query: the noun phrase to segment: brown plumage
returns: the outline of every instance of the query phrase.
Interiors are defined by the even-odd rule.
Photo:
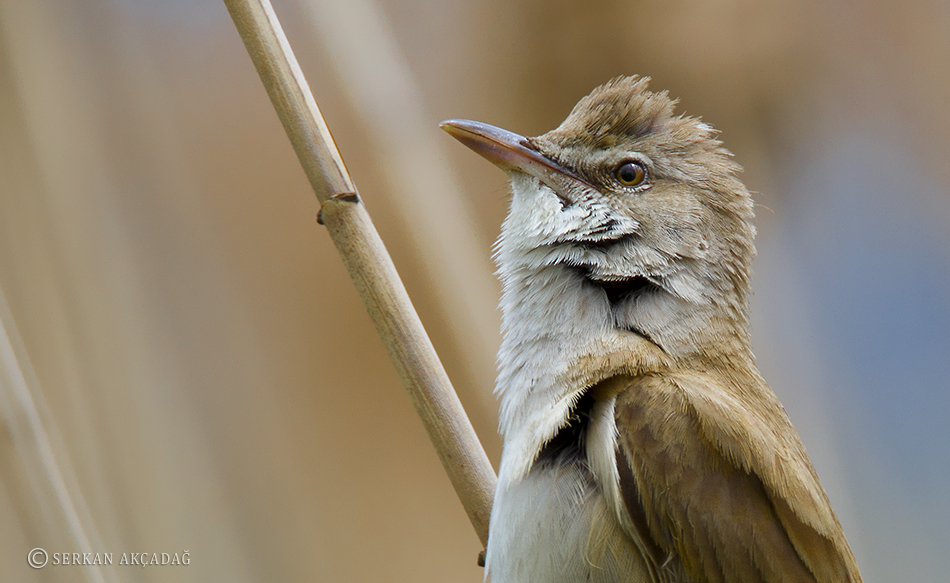
[[[714,372],[689,370],[646,375],[633,379],[617,399],[616,414],[619,437],[618,465],[626,509],[645,515],[649,539],[667,565],[671,580],[745,582],[781,581],[860,582],[857,565],[800,441],[783,410],[763,381],[754,374],[725,377]]]
[[[802,444],[780,403],[756,369],[748,335],[748,298],[754,234],[752,198],[737,176],[739,168],[710,127],[694,118],[676,115],[667,94],[648,92],[646,78],[618,77],[582,99],[559,128],[532,139],[473,122],[451,121],[443,124],[450,133],[509,172],[514,197],[498,244],[497,259],[503,284],[504,341],[499,354],[500,428],[506,439],[488,549],[489,575],[495,583],[534,581],[726,583],[861,582],[858,567]]]

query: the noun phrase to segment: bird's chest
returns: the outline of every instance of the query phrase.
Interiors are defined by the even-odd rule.
[[[613,419],[595,407],[584,420],[583,432],[564,438],[561,449],[544,452],[525,478],[513,482],[502,472],[493,510],[488,551],[488,575],[493,583],[517,583],[540,582],[551,583],[587,581],[597,583],[648,582],[641,557],[630,538],[620,525],[610,489],[600,482],[610,476],[602,476],[607,450],[613,455],[613,444],[605,436],[613,436]],[[582,435],[579,443],[571,443],[571,438]]]

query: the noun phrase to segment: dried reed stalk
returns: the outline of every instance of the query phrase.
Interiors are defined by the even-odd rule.
[[[233,20],[321,205],[320,216],[336,246],[424,425],[446,471],[482,543],[487,543],[488,525],[496,478],[490,463],[417,315],[389,256],[356,190],[273,10],[269,0],[224,0]]]
[[[0,456],[0,474],[17,504],[18,517],[29,532],[48,549],[66,545],[84,555],[98,555],[103,545],[70,463],[68,453],[46,401],[4,295],[0,289],[0,427],[13,454]],[[90,583],[113,583],[119,580],[111,565],[86,565],[74,576]],[[42,568],[54,559],[43,547],[31,550],[27,559],[33,568]],[[47,572],[52,580],[67,580],[55,577]]]

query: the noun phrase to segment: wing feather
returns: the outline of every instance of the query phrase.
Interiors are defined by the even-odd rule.
[[[802,445],[782,407],[763,381],[758,387],[754,377],[743,387],[714,381],[699,372],[676,375],[649,375],[638,377],[616,398],[615,415],[618,432],[618,465],[624,502],[634,524],[646,524],[631,535],[651,539],[643,547],[668,556],[663,580],[721,583],[861,582],[859,571],[840,527]]]

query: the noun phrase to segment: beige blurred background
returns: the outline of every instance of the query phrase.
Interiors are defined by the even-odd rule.
[[[0,358],[0,566],[3,581],[479,581],[478,543],[323,228],[315,223],[317,204],[221,1],[212,0],[0,0]],[[947,2],[609,1],[275,0],[275,7],[360,191],[494,463],[499,455],[492,382],[499,319],[489,254],[507,203],[505,176],[438,130],[440,119],[465,116],[533,136],[554,127],[588,90],[618,74],[640,73],[681,99],[680,109],[714,124],[741,164],[759,205],[753,331],[759,362],[806,442],[868,581],[948,581],[950,570],[950,195],[950,6]],[[190,552],[190,566],[28,567],[27,552],[37,546],[53,552],[171,553]]]

